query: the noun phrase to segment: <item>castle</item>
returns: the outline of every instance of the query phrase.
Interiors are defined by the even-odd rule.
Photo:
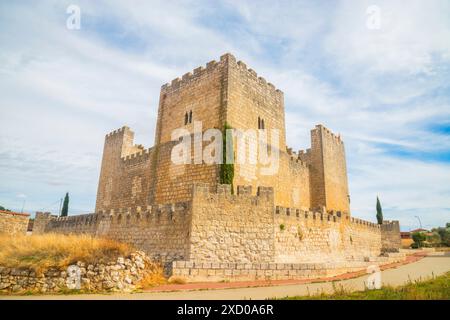
[[[372,264],[380,264],[401,260],[399,225],[396,220],[379,225],[351,217],[344,144],[341,138],[319,124],[311,132],[311,148],[305,151],[293,152],[286,144],[284,94],[230,54],[225,54],[217,61],[212,61],[161,87],[154,147],[147,149],[134,143],[134,134],[127,126],[106,135],[97,195],[95,213],[68,217],[56,217],[46,213],[37,213],[33,232],[85,233],[131,243],[164,263],[169,274],[182,276],[191,281],[205,280],[280,279],[315,277],[363,269]],[[195,123],[201,123],[203,131],[211,128],[222,129],[226,124],[233,128],[252,129],[276,129],[280,133],[276,151],[279,156],[277,173],[271,175],[261,174],[262,164],[235,163],[233,184],[221,184],[221,164],[206,164],[195,160],[196,155],[190,155],[194,163],[176,164],[171,161],[172,150],[179,142],[172,139],[173,130],[184,128],[194,136]]]

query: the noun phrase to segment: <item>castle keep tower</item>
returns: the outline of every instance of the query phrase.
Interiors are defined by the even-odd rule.
[[[179,165],[173,164],[170,158],[171,150],[179,141],[172,141],[171,135],[175,129],[184,128],[193,134],[195,123],[201,123],[202,131],[212,128],[223,130],[225,123],[238,130],[259,129],[278,130],[279,138],[276,150],[279,154],[278,169],[272,174],[263,174],[261,164],[236,164],[233,185],[237,193],[237,185],[250,185],[255,193],[257,186],[273,187],[275,203],[281,206],[305,209],[324,207],[329,211],[349,212],[348,191],[344,148],[342,140],[322,126],[317,126],[311,133],[311,149],[305,152],[294,153],[286,145],[286,135],[283,93],[243,63],[230,54],[225,54],[217,61],[211,61],[204,67],[197,68],[161,88],[155,137],[155,146],[147,150],[140,146],[133,145],[133,133],[126,127],[111,134],[106,137],[97,198],[96,210],[107,210],[137,204],[141,206],[185,200],[190,197],[190,189],[193,183],[207,183],[214,189],[220,181],[220,165],[203,163]]]
[[[327,129],[321,125],[317,125],[315,129],[311,130],[311,159],[310,163],[311,173],[311,207],[322,206],[337,211],[349,213],[349,196],[345,155],[344,145],[340,137],[336,136]]]

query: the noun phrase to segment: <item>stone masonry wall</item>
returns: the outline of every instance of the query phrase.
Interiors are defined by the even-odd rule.
[[[0,211],[0,234],[6,234],[13,235],[20,234],[25,235],[27,231],[29,220],[29,214],[18,213],[6,211]]]
[[[258,188],[256,196],[252,194],[251,186],[246,187],[238,186],[238,194],[233,196],[227,186],[219,185],[216,193],[206,185],[196,186],[193,201],[191,252],[190,257],[192,261],[218,263],[240,262],[245,263],[267,262],[278,263],[301,263],[308,262],[317,263],[351,261],[355,260],[362,261],[381,255],[381,236],[380,225],[342,215],[336,212],[314,212],[307,210],[275,206],[272,188]]]
[[[385,220],[381,226],[381,233],[382,237],[381,240],[382,252],[399,252],[399,248],[401,247],[400,226],[398,221],[389,221]]]
[[[45,233],[86,234],[98,237],[103,237],[131,244],[137,248],[146,252],[152,259],[163,262],[189,258],[189,236],[191,223],[190,203],[177,203],[170,205],[149,206],[145,208],[140,207],[123,210],[113,210],[92,214],[64,217],[54,217],[47,213],[40,213],[36,215],[36,221],[38,225],[46,225],[34,230],[33,234]]]
[[[321,125],[317,125],[315,129],[311,130],[311,149],[308,155],[302,155],[310,160],[311,174],[311,207],[316,208],[324,205],[328,210],[340,211],[347,214],[350,214],[349,203],[349,197],[346,165],[344,144],[340,137],[336,136],[327,129]]]
[[[335,212],[315,212],[275,206],[273,188],[259,187],[254,196],[251,186],[238,186],[236,195],[232,194],[230,185],[218,185],[214,191],[209,184],[197,183],[192,186],[191,201],[122,210],[113,210],[88,215],[59,218],[43,213],[36,214],[36,224],[41,232],[74,233],[84,233],[129,243],[144,251],[152,258],[167,263],[174,261],[186,261],[190,269],[220,269],[222,264],[236,264],[281,263],[293,264],[310,263],[335,263],[345,265],[346,270],[350,270],[355,263],[375,261],[384,253],[383,248],[394,248],[400,245],[395,241],[391,242],[399,232],[395,225],[390,228],[391,222],[384,227]],[[191,267],[194,263],[207,263],[205,267]],[[382,231],[388,229],[386,237]]]
[[[273,238],[273,191],[268,192],[265,188],[259,188],[257,197],[251,194],[251,187],[238,187],[238,195],[232,195],[229,185],[219,185],[217,191],[210,192],[210,185],[196,185],[194,189],[190,261],[219,263],[224,262],[273,262],[274,247]]]
[[[298,209],[277,207],[275,210],[275,223],[274,227],[275,239],[275,261],[281,263],[297,263],[310,262],[314,263],[331,261],[336,262],[340,262],[348,260],[359,260],[363,261],[366,257],[378,256],[381,251],[381,242],[380,227],[375,224],[356,219],[349,220],[347,217],[341,217],[324,212],[317,212],[305,211]]]
[[[0,267],[0,292],[7,293],[34,292],[44,293],[49,292],[55,292],[74,289],[92,291],[130,291],[138,287],[141,280],[148,274],[154,272],[154,263],[142,252],[135,252],[129,257],[120,257],[115,261],[107,263],[87,264],[81,261],[64,269],[58,268],[51,268],[41,273],[38,273],[32,269]]]

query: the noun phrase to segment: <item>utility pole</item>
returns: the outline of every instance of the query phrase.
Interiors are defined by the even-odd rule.
[[[60,200],[59,214],[57,215],[61,216],[62,205],[63,199],[62,197]]]
[[[23,202],[21,213],[23,213],[26,201],[26,199],[24,199]]]
[[[423,230],[422,225],[422,224],[419,216],[414,216],[418,219],[421,230],[422,228]]]

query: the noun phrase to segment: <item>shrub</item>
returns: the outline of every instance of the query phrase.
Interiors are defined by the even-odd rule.
[[[415,243],[416,243],[418,248],[422,247],[423,246],[423,242],[426,240],[426,236],[424,232],[416,232],[412,234],[412,238],[414,242]]]
[[[418,249],[419,247],[420,246],[416,243],[414,242],[409,246],[413,249]]]
[[[432,247],[439,246],[441,243],[441,237],[439,233],[437,232],[432,232],[432,233],[426,236],[426,240]]]
[[[139,287],[143,288],[143,289],[152,287],[160,285],[166,283],[166,279],[164,276],[163,268],[161,266],[157,266],[153,268],[152,272],[146,275],[139,283]]]
[[[450,246],[450,224],[448,223],[447,222],[446,227],[441,227],[433,229],[432,231],[437,233],[438,234],[439,234],[441,241],[441,245],[446,246]]]

